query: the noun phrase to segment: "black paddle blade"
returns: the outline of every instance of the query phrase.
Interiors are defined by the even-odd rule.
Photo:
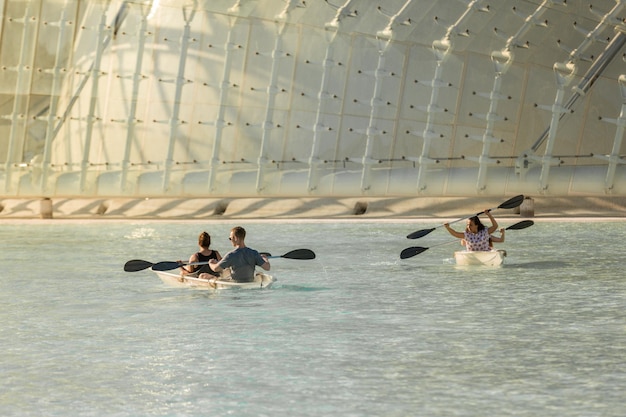
[[[533,225],[535,223],[531,220],[526,220],[519,222],[510,226],[505,229],[507,230],[519,230],[524,229]]]
[[[415,239],[420,238],[427,235],[433,231],[435,230],[435,228],[431,228],[429,229],[424,229],[417,231],[411,233],[407,235],[407,238],[410,239]]]
[[[504,209],[508,209],[515,208],[521,205],[524,199],[524,195],[518,195],[506,201],[498,206],[498,208]]]
[[[400,259],[404,259],[411,258],[416,255],[418,255],[428,249],[421,246],[412,246],[412,247],[404,249],[400,254]]]
[[[308,260],[315,259],[316,255],[315,254],[312,250],[308,249],[298,249],[288,252],[280,257],[284,258],[303,260]]]
[[[154,265],[153,263],[143,260],[129,260],[124,266],[124,271],[129,272],[135,272],[147,269]]]
[[[410,247],[405,249],[401,251],[400,258],[402,259],[406,259],[417,255],[427,250],[429,248],[427,247]]]
[[[152,269],[156,271],[166,271],[176,269],[182,266],[182,265],[177,262],[173,261],[164,261],[156,263],[152,267]]]

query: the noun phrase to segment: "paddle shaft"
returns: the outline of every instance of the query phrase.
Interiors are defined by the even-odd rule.
[[[524,199],[524,195],[518,195],[502,203],[496,208],[488,209],[490,211],[500,208],[507,209],[518,207],[522,203]],[[445,223],[429,229],[424,229],[411,233],[406,237],[410,239],[415,239],[420,238],[430,233],[438,228],[445,226]],[[482,212],[452,221],[448,222],[448,224],[453,224],[470,218],[481,214],[487,212],[482,210]]]
[[[269,259],[283,258],[290,259],[314,259],[315,255],[291,256],[289,255],[293,252],[300,251],[306,251],[304,250],[296,250],[283,255],[278,255],[274,256],[270,255],[267,253],[260,253],[266,255],[266,258]],[[195,262],[191,263],[187,263],[186,265],[204,265],[210,263],[208,262]],[[308,257],[311,256],[313,257]]]
[[[304,260],[315,259],[316,255],[312,250],[308,249],[297,249],[287,252],[286,254],[278,256],[272,256],[268,253],[264,253],[267,259],[274,258],[278,258],[295,259]],[[173,270],[182,266],[189,265],[195,266],[196,265],[205,265],[211,263],[208,261],[196,262],[188,263],[182,262],[182,263],[170,261],[164,261],[153,265],[152,268],[159,271]]]
[[[203,261],[199,262],[186,263],[183,265],[189,265],[193,266],[200,265],[206,265],[210,263],[209,261]],[[284,256],[266,256],[267,259],[281,258]]]

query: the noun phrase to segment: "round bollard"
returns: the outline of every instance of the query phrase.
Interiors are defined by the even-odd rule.
[[[52,219],[53,217],[53,211],[52,202],[50,198],[43,198],[40,202],[40,218],[45,219]]]
[[[523,217],[534,217],[534,200],[530,197],[525,197],[520,207],[520,215]]]

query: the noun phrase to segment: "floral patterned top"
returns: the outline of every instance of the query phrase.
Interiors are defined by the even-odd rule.
[[[490,251],[489,242],[489,236],[488,229],[486,228],[474,234],[466,229],[464,233],[464,238],[466,242],[466,249],[469,251]]]

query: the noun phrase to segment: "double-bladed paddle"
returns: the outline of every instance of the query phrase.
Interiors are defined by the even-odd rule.
[[[308,260],[315,259],[316,255],[311,249],[296,249],[283,254],[285,255],[273,256],[266,252],[262,253],[266,255],[267,258],[281,258],[303,260]],[[153,264],[148,263],[150,262],[142,261],[149,265],[143,268],[144,269],[151,267],[156,271],[164,271],[176,269],[185,265],[205,265],[209,263],[207,262],[179,263],[175,261],[164,261]]]
[[[521,205],[524,199],[524,195],[518,195],[504,202],[497,207],[499,209],[511,209],[517,207]],[[425,236],[433,231],[438,228],[444,226],[444,224],[432,228],[419,230],[411,233],[407,235],[407,239],[416,239]],[[484,211],[451,222],[447,222],[450,224],[458,222],[484,213]],[[497,208],[489,209],[490,211]]]
[[[417,255],[429,249],[429,247],[410,247],[403,250],[400,255],[400,259],[406,259]],[[505,230],[520,230],[531,226],[535,223],[530,220],[525,220],[514,224],[506,228]],[[458,242],[458,240],[437,244],[430,247],[435,247],[445,245],[453,243]]]
[[[130,260],[125,263],[124,267],[124,271],[129,272],[135,272],[139,271],[144,270],[153,266],[155,264],[153,263],[148,261],[142,260]]]
[[[284,258],[288,259],[307,260],[311,260],[316,258],[316,254],[312,250],[308,249],[296,249],[285,253],[284,255],[272,256],[269,252],[264,252],[260,253],[268,258]]]

